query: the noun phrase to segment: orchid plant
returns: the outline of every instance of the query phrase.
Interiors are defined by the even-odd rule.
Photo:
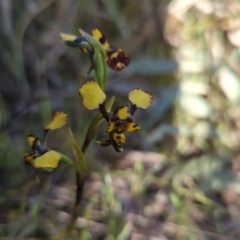
[[[28,135],[28,141],[32,151],[24,154],[24,159],[27,164],[31,164],[34,168],[53,169],[57,168],[61,161],[76,169],[76,185],[77,185],[75,206],[71,222],[68,227],[68,231],[73,227],[79,212],[79,206],[81,199],[85,180],[88,172],[84,154],[86,150],[96,134],[101,122],[105,120],[108,124],[106,131],[108,138],[97,140],[96,143],[103,147],[112,146],[117,153],[123,151],[123,146],[125,142],[125,136],[124,132],[134,132],[140,130],[140,126],[134,122],[133,115],[137,109],[146,109],[151,105],[153,97],[151,94],[139,88],[135,88],[130,91],[128,95],[129,105],[124,104],[112,111],[111,109],[114,102],[115,98],[113,97],[106,101],[106,95],[104,90],[107,80],[107,66],[116,71],[121,71],[130,64],[130,59],[121,49],[112,47],[106,38],[99,29],[93,29],[91,35],[80,29],[80,36],[63,33],[59,33],[63,43],[70,47],[75,48],[81,52],[89,54],[90,62],[90,66],[87,75],[93,70],[95,75],[95,80],[87,80],[79,89],[79,94],[82,99],[83,106],[88,110],[98,110],[90,125],[86,134],[85,139],[80,149],[69,127],[71,145],[76,158],[76,163],[63,154],[54,150],[48,148],[46,144],[46,138],[49,131],[63,127],[67,121],[67,116],[63,113],[56,113],[50,123],[45,127],[43,139],[44,144],[41,144],[39,138],[32,135]]]

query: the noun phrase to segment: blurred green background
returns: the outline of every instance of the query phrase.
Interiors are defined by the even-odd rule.
[[[240,133],[240,112],[239,108],[240,98],[240,2],[236,0],[176,0],[170,1],[151,0],[129,1],[85,0],[80,1],[70,0],[0,0],[0,151],[0,239],[48,239],[64,229],[69,221],[74,203],[75,191],[74,171],[63,165],[52,173],[38,172],[39,181],[36,181],[34,169],[25,165],[22,159],[23,152],[29,151],[26,139],[27,134],[33,134],[41,138],[43,129],[56,111],[63,111],[68,114],[68,124],[72,129],[80,146],[82,144],[87,128],[94,114],[84,109],[78,94],[79,87],[87,80],[86,73],[90,64],[88,56],[64,45],[60,40],[59,33],[64,32],[77,35],[80,28],[90,33],[93,28],[98,27],[108,39],[111,45],[122,49],[131,59],[131,64],[120,72],[109,71],[109,77],[106,89],[107,95],[116,97],[115,107],[128,104],[127,94],[132,88],[139,87],[153,94],[154,100],[150,108],[136,113],[135,120],[141,127],[141,131],[128,136],[123,154],[115,153],[111,147],[103,148],[93,142],[86,153],[90,174],[85,186],[84,195],[81,205],[82,211],[71,234],[63,239],[112,239],[123,240],[127,239],[140,240],[196,239],[227,240],[240,239],[240,206],[239,202],[240,190],[240,157],[239,153]],[[48,138],[48,146],[72,157],[67,127],[60,130],[51,132]],[[97,137],[105,136],[106,124],[102,124]]]

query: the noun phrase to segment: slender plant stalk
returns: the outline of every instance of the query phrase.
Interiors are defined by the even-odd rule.
[[[86,178],[86,176],[82,177],[80,175],[78,171],[76,173],[76,186],[77,184],[75,203],[72,218],[67,228],[67,233],[71,233],[70,232],[74,226],[77,218],[79,214],[80,210],[80,204],[82,199],[84,186]],[[86,151],[95,134],[96,134],[96,129],[103,120],[103,116],[101,114],[97,113],[89,127],[89,128],[86,134],[85,139],[82,146],[81,150],[84,155]],[[109,111],[111,110],[112,105],[114,101],[114,97],[113,97],[107,102],[106,106]],[[108,114],[109,113],[105,112],[105,117],[108,122],[109,118],[108,120]],[[106,111],[105,107],[104,110]],[[90,133],[92,132],[93,134]]]
[[[79,215],[80,209],[80,204],[83,196],[83,192],[86,179],[86,176],[81,177],[78,171],[76,171],[76,189],[75,202],[73,210],[72,218],[67,227],[63,232],[58,233],[58,234],[51,237],[50,239],[53,240],[57,240],[61,239],[66,236],[70,234],[75,225],[75,223]],[[85,139],[85,140],[81,149],[84,155],[92,139],[88,139],[87,136],[88,133],[87,132]]]
[[[72,218],[66,230],[66,235],[70,233],[74,226],[77,219],[79,215],[80,209],[80,204],[82,199],[84,186],[85,184],[85,180],[87,179],[82,179],[79,174],[80,173],[76,172],[76,181],[77,187],[76,191],[75,204],[74,206]]]

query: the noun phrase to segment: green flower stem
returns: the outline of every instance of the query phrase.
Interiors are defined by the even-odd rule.
[[[104,71],[102,57],[98,49],[94,48],[93,59],[93,67],[95,74],[96,79],[98,83],[102,90],[104,87]]]
[[[106,61],[107,61],[106,53],[104,50],[104,55],[102,55],[103,59],[103,73],[104,71],[103,78],[103,88],[104,90],[107,80],[107,76],[108,70]]]
[[[88,169],[87,170],[87,165],[83,151],[79,148],[77,143],[71,130],[71,128],[69,128],[69,131],[71,146],[77,161],[76,166],[77,166],[77,170],[79,173],[82,179],[85,179],[87,175]]]
[[[73,228],[75,224],[76,220],[79,215],[80,209],[80,203],[83,195],[83,191],[85,182],[88,172],[87,166],[84,154],[86,152],[80,149],[79,149],[78,145],[70,128],[69,129],[69,130],[71,146],[77,161],[76,182],[77,187],[76,192],[76,194],[75,203],[73,211],[72,218],[65,232],[65,234],[68,234]]]
[[[105,105],[105,110],[103,116],[99,111],[95,116],[92,121],[89,127],[83,144],[81,150],[79,148],[72,133],[71,129],[69,129],[70,135],[71,144],[72,148],[77,160],[76,182],[76,186],[77,184],[75,203],[72,218],[65,231],[54,236],[50,239],[61,239],[70,233],[74,226],[77,218],[79,215],[81,198],[82,200],[84,186],[86,179],[88,173],[87,166],[84,155],[89,145],[93,139],[97,132],[98,128],[100,124],[104,119],[108,120],[109,118],[107,112],[110,112],[115,99],[113,96]],[[83,30],[79,29],[81,35],[86,38],[89,43],[94,47],[93,60],[92,64],[94,69],[97,81],[100,87],[104,90],[107,80],[107,65],[106,61],[107,61],[106,51],[98,40],[93,37],[85,32]],[[64,162],[65,160],[69,165],[70,163],[67,158],[64,158]]]

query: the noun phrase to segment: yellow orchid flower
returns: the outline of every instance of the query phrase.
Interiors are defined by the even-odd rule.
[[[107,57],[107,65],[112,69],[116,71],[120,71],[124,68],[128,66],[131,60],[121,49],[118,49],[111,47],[106,37],[102,34],[100,30],[96,28],[92,30],[92,36],[97,39],[98,39],[101,44],[102,44],[106,51]]]
[[[53,150],[51,150],[45,146],[40,143],[39,139],[32,135],[29,135],[27,138],[28,142],[32,149],[32,152],[30,153],[25,153],[23,156],[25,163],[32,165],[36,168],[45,168],[54,169],[58,166],[59,162],[62,157],[61,154]]]
[[[133,121],[133,115],[137,108],[145,109],[149,107],[152,101],[152,95],[140,89],[133,89],[129,94],[129,99],[131,103],[130,111],[127,105],[118,108],[111,114],[108,113],[105,106],[106,95],[100,87],[97,82],[93,81],[89,81],[84,83],[80,89],[79,88],[79,93],[83,100],[83,104],[87,109],[91,110],[98,109],[108,123],[108,127],[106,132],[108,133],[109,139],[98,140],[97,143],[102,146],[107,146],[112,145],[117,152],[119,152],[123,150],[122,146],[125,142],[125,136],[124,132],[132,132],[140,130],[140,126]]]
[[[99,41],[102,45],[106,52],[107,57],[106,61],[108,66],[112,69],[116,71],[120,71],[124,68],[128,66],[131,60],[121,49],[111,47],[107,39],[101,32],[99,29],[96,28],[92,30],[92,36]],[[83,52],[92,54],[94,52],[94,48],[93,47],[84,36],[80,36],[64,33],[60,33],[60,37],[61,37],[63,43],[71,47],[76,48]]]

